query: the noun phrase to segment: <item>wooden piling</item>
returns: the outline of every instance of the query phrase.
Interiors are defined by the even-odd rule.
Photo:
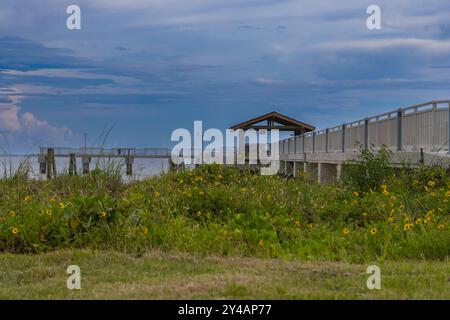
[[[47,155],[42,152],[42,149],[41,152],[39,155],[39,168],[40,174],[46,174],[47,168]]]
[[[69,156],[69,174],[70,176],[77,175],[76,159],[76,155],[73,153],[72,152]]]
[[[91,158],[88,156],[83,156],[82,158],[83,174],[89,174],[90,171],[90,167],[89,169]]]
[[[133,157],[131,156],[127,156],[126,159],[126,175],[131,176],[132,174]]]
[[[47,171],[47,179],[51,179],[56,177],[56,167],[54,149],[52,148],[48,148],[47,151],[47,165],[46,163]]]

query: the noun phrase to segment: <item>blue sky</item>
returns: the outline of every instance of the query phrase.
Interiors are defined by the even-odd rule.
[[[400,107],[435,99],[450,99],[450,2],[446,0],[432,0],[425,2],[417,0],[379,1],[350,0],[346,1],[250,0],[70,0],[0,0],[0,147],[10,152],[36,152],[39,145],[82,146],[84,133],[88,133],[88,144],[99,145],[105,129],[114,126],[106,142],[110,146],[158,147],[171,145],[170,134],[176,128],[192,129],[194,120],[203,120],[204,127],[224,129],[237,122],[274,110],[322,128],[354,120]],[[66,7],[72,4],[80,6],[82,13],[82,30],[66,29]],[[368,30],[366,26],[366,9],[371,3],[381,6],[381,30]]]

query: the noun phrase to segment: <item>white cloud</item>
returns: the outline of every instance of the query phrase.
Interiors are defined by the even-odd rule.
[[[264,78],[258,78],[254,80],[256,81],[255,82],[260,84],[271,85],[283,85],[287,84],[287,82],[283,80],[274,79]]]
[[[438,54],[450,52],[450,40],[421,39],[417,38],[393,38],[391,39],[361,40],[354,40],[322,43],[315,46],[318,48],[336,50],[348,50],[352,49],[367,50],[379,50],[396,47],[404,47],[415,48],[430,53],[438,53]]]
[[[32,152],[36,150],[31,150],[42,144],[51,144],[66,145],[71,143],[79,137],[65,126],[60,127],[51,125],[46,121],[38,118],[30,112],[22,112],[20,104],[21,99],[16,96],[6,96],[10,101],[5,103],[0,103],[0,148],[8,151],[15,152],[17,151]]]

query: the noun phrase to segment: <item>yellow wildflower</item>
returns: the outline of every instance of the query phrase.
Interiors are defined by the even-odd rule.
[[[263,248],[264,246],[264,240],[262,239],[260,239],[258,244],[260,248]]]
[[[12,210],[12,211],[9,212],[10,216],[15,217],[16,216],[16,212]]]
[[[107,216],[107,212],[106,211],[102,211],[100,214],[101,219],[102,218],[106,218]]]
[[[395,220],[396,219],[392,216],[391,216],[387,218],[388,222],[393,223]]]
[[[357,200],[352,200],[351,204],[353,205],[351,206],[355,206],[359,203],[358,202]]]
[[[441,224],[439,224],[437,228],[440,230],[444,230],[447,226],[447,224],[445,223]]]
[[[65,204],[61,202],[59,204],[59,208],[62,209],[64,209],[65,208]]]
[[[433,181],[428,181],[427,185],[431,188],[433,188],[434,187],[436,183]]]
[[[404,225],[404,230],[407,231],[411,230],[413,228],[413,224],[409,223]]]
[[[390,194],[389,193],[387,190],[383,190],[383,194],[386,196]]]
[[[370,230],[371,235],[374,236],[377,232],[378,231],[376,227],[372,227]]]
[[[49,216],[53,215],[52,214],[52,210],[48,209],[46,209],[46,214]]]
[[[160,192],[156,191],[154,193],[154,197],[157,198],[161,197],[160,196]]]
[[[142,228],[142,233],[145,237],[148,233],[148,228],[144,226]]]
[[[353,195],[357,197],[359,196],[359,193],[356,191],[355,192],[354,190]]]
[[[15,236],[19,233],[19,229],[15,227],[11,229],[12,234]]]
[[[348,228],[344,228],[342,231],[342,233],[344,236],[348,236],[350,231]]]
[[[26,196],[24,199],[25,202],[27,202],[31,201],[31,197],[30,196]]]
[[[417,218],[415,221],[416,224],[422,224],[423,220],[422,222],[422,218]]]

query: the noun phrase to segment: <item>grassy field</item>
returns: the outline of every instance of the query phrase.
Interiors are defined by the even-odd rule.
[[[114,166],[97,169],[88,175],[71,176],[61,175],[54,179],[43,181],[30,180],[25,169],[0,180],[0,252],[1,296],[7,298],[66,298],[69,293],[79,298],[401,298],[448,298],[450,239],[450,175],[443,167],[391,168],[384,151],[362,150],[360,162],[347,164],[340,183],[324,185],[309,182],[306,175],[291,180],[280,176],[261,176],[247,170],[214,165],[171,173],[141,181],[124,182]],[[69,263],[80,265],[84,271],[84,290],[68,293],[64,285],[65,269]],[[366,267],[375,261],[382,266],[384,286],[381,291],[368,291],[365,285]]]
[[[245,257],[198,256],[194,255],[151,252],[139,257],[113,251],[73,250],[60,250],[50,253],[35,255],[0,254],[0,300],[5,299],[450,299],[450,261],[432,262],[409,261],[380,263],[381,273],[381,290],[369,290],[366,286],[367,275],[366,272],[367,264],[359,264],[323,262],[307,262]],[[79,265],[81,272],[81,290],[67,290],[66,285],[66,267],[73,264]]]

